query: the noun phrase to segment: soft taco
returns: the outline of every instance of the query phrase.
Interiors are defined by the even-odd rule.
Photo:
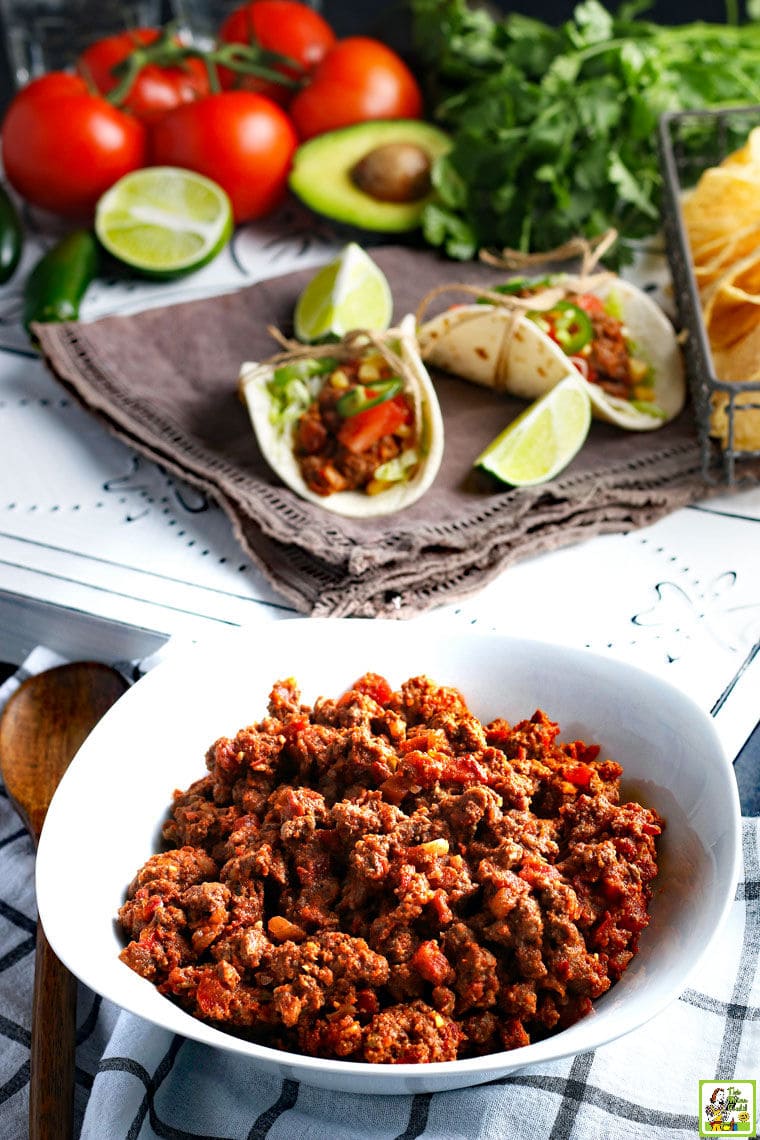
[[[519,277],[491,290],[452,285],[478,297],[473,304],[459,304],[418,325],[420,353],[425,362],[477,383],[532,400],[538,398],[574,369],[586,379],[594,416],[630,430],[653,430],[676,416],[682,409],[686,394],[683,361],[675,330],[659,306],[644,292],[613,274],[605,272],[586,278],[564,274],[538,279]],[[417,314],[423,313],[431,298],[425,298]]]
[[[390,513],[408,507],[428,489],[439,469],[443,452],[443,420],[435,391],[417,350],[414,318],[410,313],[397,327],[379,335],[355,329],[335,344],[312,346],[292,344],[265,363],[244,362],[239,375],[239,392],[246,403],[261,453],[283,482],[303,498],[344,516],[367,517]]]

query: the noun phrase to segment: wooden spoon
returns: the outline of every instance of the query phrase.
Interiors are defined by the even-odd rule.
[[[37,845],[50,800],[71,760],[96,723],[129,686],[123,677],[110,667],[92,662],[65,664],[26,679],[10,698],[0,719],[0,768],[9,795]],[[38,921],[32,1019],[29,1140],[69,1140],[73,1126],[76,1017],[76,980],[53,953]]]

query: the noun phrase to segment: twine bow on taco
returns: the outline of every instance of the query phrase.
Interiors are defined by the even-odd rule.
[[[579,235],[548,251],[529,252],[510,248],[505,248],[498,252],[485,249],[480,250],[479,255],[480,260],[491,266],[512,271],[529,269],[539,266],[554,265],[580,259],[579,277],[583,278],[591,275],[618,237],[618,231],[614,228],[610,228],[592,239]]]
[[[660,307],[644,292],[611,272],[597,269],[599,261],[617,235],[611,230],[594,242],[579,238],[550,253],[525,254],[509,249],[497,255],[483,250],[480,259],[495,268],[536,268],[561,258],[582,257],[578,274],[560,273],[541,278],[521,276],[485,291],[458,282],[437,286],[424,296],[417,309],[418,337],[423,360],[465,379],[526,399],[537,399],[572,371],[580,372],[586,382],[594,416],[628,430],[643,431],[658,428],[678,414],[685,403],[686,388],[683,363],[675,331]],[[458,304],[426,321],[424,317],[432,303],[448,291],[475,297],[475,303]],[[586,329],[585,336],[573,338],[558,336],[558,323],[570,313]]]

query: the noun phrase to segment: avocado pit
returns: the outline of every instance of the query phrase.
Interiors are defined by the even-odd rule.
[[[430,200],[431,173],[436,163],[452,148],[449,136],[434,124],[421,120],[370,120],[318,135],[302,143],[296,150],[288,181],[290,189],[310,209],[339,223],[365,231],[387,234],[400,234],[419,228],[427,204]]]
[[[370,197],[382,202],[409,203],[418,201],[430,193],[431,185],[431,158],[426,150],[412,142],[392,142],[376,147],[365,154],[350,170],[350,178],[355,186]]]

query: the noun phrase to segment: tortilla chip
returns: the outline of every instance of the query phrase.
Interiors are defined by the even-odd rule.
[[[742,261],[760,248],[760,224],[745,227],[734,231],[729,235],[720,234],[699,245],[693,244],[691,249],[696,279],[700,289],[707,288],[711,285],[736,263]]]
[[[736,383],[760,383],[760,322],[756,322],[748,334],[725,350],[714,350],[713,357],[716,373],[723,380]],[[757,390],[749,389],[735,395],[733,405],[733,447],[737,450],[760,450],[760,385]],[[710,424],[710,434],[721,441],[724,447],[729,446],[729,393],[716,391],[712,396],[712,410]]]
[[[714,292],[703,310],[703,318],[713,352],[729,350],[731,346],[743,341],[760,322],[760,296],[747,294],[731,285],[727,285]]]
[[[760,391],[752,392],[740,392],[735,398],[733,419],[734,425],[733,449],[743,451],[751,451],[760,450]],[[712,410],[710,422],[710,435],[720,440],[724,448],[729,446],[729,434],[728,395],[723,392],[716,392],[712,398]]]
[[[705,171],[694,189],[684,196],[682,208],[693,259],[695,277],[702,302],[703,316],[717,378],[728,383],[751,384],[760,380],[760,126],[750,131],[744,146],[729,154],[720,164]],[[732,405],[729,392],[713,392],[710,434],[729,447],[729,412],[733,406],[733,449],[754,451],[760,448],[760,391],[749,390],[735,394]]]
[[[760,320],[760,248],[732,266],[708,287],[701,289],[704,322],[713,351],[726,350],[732,345],[745,339]]]
[[[760,127],[756,127],[750,131],[745,145],[724,158],[720,165],[724,167],[738,165],[756,165],[760,166]]]
[[[721,380],[733,383],[751,383],[760,380],[760,322],[757,322],[742,339],[733,342],[725,349],[718,348],[713,351],[713,361],[717,374]]]
[[[682,210],[691,245],[697,249],[707,243],[721,237],[725,239],[733,235],[737,229],[760,224],[760,168],[738,166],[710,168],[702,174],[694,190],[683,202]]]

